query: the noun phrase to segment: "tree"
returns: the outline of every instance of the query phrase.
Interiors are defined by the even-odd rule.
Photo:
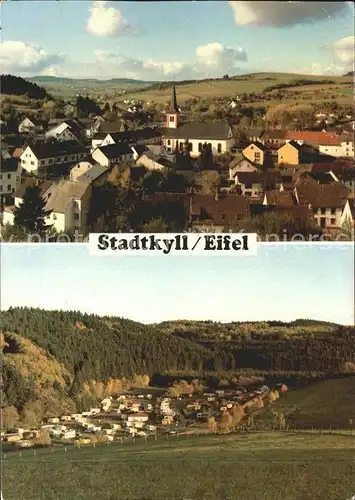
[[[149,221],[141,225],[140,231],[144,233],[167,233],[168,231],[168,225],[166,221],[161,217],[157,219],[152,219]]]
[[[32,428],[36,427],[39,422],[36,413],[30,410],[24,410],[22,413],[22,420],[28,427]]]
[[[43,403],[39,400],[34,401],[29,401],[24,405],[21,417],[26,424],[31,427],[35,427],[38,423],[42,421],[44,414],[44,408]]]
[[[290,111],[290,107],[287,105],[282,104],[275,106],[268,109],[265,116],[265,119],[268,124],[274,127],[279,126],[283,128],[288,126],[292,122],[292,117]]]
[[[215,165],[213,156],[212,147],[210,143],[205,142],[202,147],[199,159],[199,167],[202,171],[203,170],[215,169]]]
[[[19,415],[16,408],[12,406],[10,406],[2,409],[1,410],[1,424],[5,431],[7,431],[14,428],[16,424],[19,420]]]
[[[40,189],[37,185],[32,187],[27,187],[24,194],[23,201],[20,206],[15,208],[14,215],[14,225],[18,228],[20,228],[28,232],[33,233],[42,234],[46,226],[45,218],[50,214],[50,211],[45,210],[46,201],[42,198]]]
[[[217,429],[218,429],[217,423],[215,419],[215,417],[209,417],[207,421],[208,430],[213,433],[217,433]]]
[[[229,412],[225,411],[227,412],[223,412],[221,419],[219,423],[218,428],[219,432],[226,433],[230,431],[233,424],[233,419]]]
[[[239,124],[242,128],[246,128],[250,127],[251,121],[249,117],[245,115],[241,117]]]
[[[230,412],[232,418],[232,422],[233,426],[237,426],[244,416],[244,411],[243,407],[238,404],[234,404],[230,411]]]

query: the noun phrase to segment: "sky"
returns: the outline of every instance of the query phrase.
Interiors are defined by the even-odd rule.
[[[10,244],[1,244],[1,309],[18,306],[38,307],[46,309],[79,310],[83,312],[124,317],[145,323],[182,319],[227,321],[253,321],[274,320],[291,321],[298,318],[316,319],[350,325],[354,325],[354,249],[352,244],[293,244],[259,245],[257,255],[240,257],[139,256],[90,255],[88,246],[84,244]]]
[[[0,47],[0,71],[21,76],[48,75],[81,78],[130,78],[144,80],[162,80],[219,77],[261,71],[268,71],[331,75],[342,74],[354,68],[354,8],[351,2],[200,1],[196,2],[127,2],[52,0],[14,0],[1,3],[2,40]]]

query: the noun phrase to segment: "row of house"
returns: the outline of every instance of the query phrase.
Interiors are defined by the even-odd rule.
[[[254,129],[245,131],[246,136],[251,142],[256,141],[269,148],[277,149],[291,141],[295,142],[301,146],[306,145],[310,146],[316,149],[319,153],[329,155],[335,157],[354,158],[354,135],[352,131],[342,133],[325,131],[309,131],[265,130],[260,130]]]

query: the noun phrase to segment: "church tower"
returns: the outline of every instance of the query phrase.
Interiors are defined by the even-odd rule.
[[[177,103],[176,92],[175,84],[173,84],[172,97],[169,110],[167,110],[166,115],[166,127],[169,128],[177,128],[178,126],[178,119],[179,111]]]

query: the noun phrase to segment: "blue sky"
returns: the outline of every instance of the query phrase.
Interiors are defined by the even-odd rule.
[[[299,318],[310,318],[337,322],[345,324],[354,324],[354,250],[351,244],[259,245],[257,256],[237,257],[135,257],[91,256],[87,246],[79,244],[53,244],[31,245],[1,244],[1,308],[6,309],[11,306],[29,306],[50,309],[77,310],[104,315],[122,316],[146,323],[166,320],[185,319],[228,321],[268,320],[275,319],[287,321]]]
[[[259,71],[281,71],[314,74],[342,74],[352,68],[354,57],[354,9],[350,2],[227,2],[127,2],[50,0],[46,1],[30,1],[2,2],[2,42],[0,48],[0,70],[21,75],[47,74],[59,76],[109,78],[124,77],[151,80],[160,80],[219,76]]]

